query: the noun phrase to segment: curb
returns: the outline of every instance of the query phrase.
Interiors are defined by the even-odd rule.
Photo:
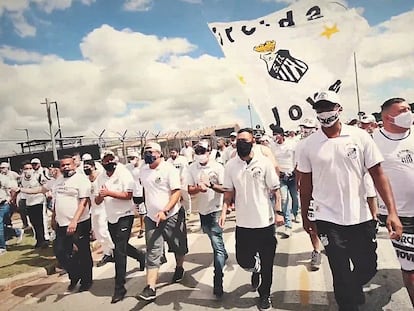
[[[0,279],[0,292],[16,288],[27,283],[38,279],[47,277],[47,276],[56,273],[56,266],[57,262],[56,262],[41,268],[36,268],[35,270],[25,273],[20,274],[4,279]]]

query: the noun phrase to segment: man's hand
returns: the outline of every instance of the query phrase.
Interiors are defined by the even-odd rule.
[[[401,238],[402,234],[403,227],[398,216],[395,214],[387,215],[386,226],[389,232],[390,238],[393,239],[397,240]]]
[[[164,212],[165,211],[159,211],[155,216],[157,220],[156,225],[158,228],[159,223],[166,220],[167,218],[167,217]]]
[[[222,213],[219,219],[218,223],[220,227],[224,229],[225,224],[226,220],[226,213],[224,213],[226,212]]]
[[[309,234],[317,234],[317,230],[316,225],[314,222],[310,221],[309,220],[307,216],[302,215],[302,219],[303,225],[304,230]]]
[[[76,222],[72,220],[68,226],[67,229],[67,235],[73,235],[76,231],[77,226],[77,222]]]
[[[275,222],[276,226],[280,226],[284,225],[284,216],[280,215],[276,213],[275,216]]]
[[[103,198],[109,195],[109,191],[105,185],[103,185],[101,189],[99,191],[99,196]]]
[[[200,190],[200,192],[204,192],[203,193],[207,192],[208,188],[208,187],[204,182],[200,182],[199,181],[198,186]]]

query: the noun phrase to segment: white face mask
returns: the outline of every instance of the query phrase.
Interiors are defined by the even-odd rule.
[[[328,127],[326,128],[333,126],[339,118],[339,110],[332,110],[334,111],[329,111],[325,112],[317,113],[317,118],[320,123],[322,127]]]
[[[194,155],[194,160],[199,163],[202,164],[204,164],[208,162],[208,155],[206,152],[205,154],[199,155]]]
[[[394,117],[393,116],[394,120],[393,123],[397,126],[408,129],[412,126],[413,122],[413,115],[411,111],[407,111],[407,112],[402,113]]]

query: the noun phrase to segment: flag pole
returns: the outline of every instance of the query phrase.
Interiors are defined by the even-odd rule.
[[[354,51],[354,61],[355,77],[356,89],[357,101],[358,113],[358,117],[359,121],[361,120],[361,116],[362,116],[361,112],[360,101],[359,91],[358,76],[357,65],[356,58],[356,54]]]

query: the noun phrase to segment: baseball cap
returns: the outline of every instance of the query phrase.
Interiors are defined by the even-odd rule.
[[[233,132],[230,133],[230,138],[232,136],[237,137],[237,133],[233,131]]]
[[[31,161],[32,164],[41,164],[41,163],[40,159],[36,158],[33,158]]]
[[[360,122],[365,124],[372,123],[376,123],[376,120],[374,116],[370,114],[371,115],[365,115],[362,117]]]
[[[81,160],[82,158],[82,161],[92,160],[92,156],[88,153],[84,153],[86,154],[83,154]]]
[[[137,157],[138,158],[139,156],[138,152],[134,151],[130,152],[129,152],[127,156],[128,157],[132,157],[130,158],[134,157]]]
[[[327,90],[323,90],[325,91],[320,91],[315,98],[315,103],[314,101],[313,107],[314,107],[323,102],[329,102],[333,104],[340,104],[340,99],[337,93],[333,91]]]
[[[279,134],[284,135],[284,129],[281,127],[275,127],[273,130],[273,135]]]
[[[115,153],[113,151],[109,150],[104,150],[101,155],[101,159],[105,158],[107,156],[113,156],[111,157],[115,158]]]
[[[8,162],[1,162],[0,167],[1,168],[9,168],[9,166],[10,166]]]
[[[147,150],[152,151],[157,151],[161,153],[162,152],[161,147],[158,143],[154,142],[150,142],[146,144],[144,150],[147,151]]]
[[[51,168],[60,168],[60,161],[59,161],[55,160],[57,161],[52,161],[50,162],[48,167]]]
[[[300,123],[300,127],[301,126],[308,128],[316,128],[317,126],[316,120],[312,118],[306,118]]]

